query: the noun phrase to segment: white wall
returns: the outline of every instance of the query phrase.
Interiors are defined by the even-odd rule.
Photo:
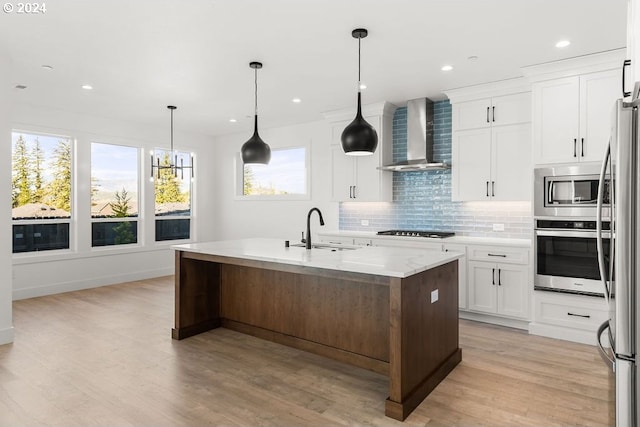
[[[324,230],[338,230],[338,203],[330,201],[331,192],[330,159],[330,128],[326,122],[319,121],[295,126],[260,130],[260,137],[274,149],[280,147],[290,147],[309,142],[311,159],[310,166],[311,200],[291,201],[239,200],[235,195],[235,172],[236,157],[243,143],[251,136],[249,132],[217,137],[215,143],[216,172],[215,177],[216,186],[218,190],[215,209],[214,234],[217,239],[230,239],[252,237],[267,237],[297,240],[306,228],[307,212],[313,207],[317,207],[322,211],[325,222]],[[316,213],[314,212],[311,222],[312,236],[321,230]]]
[[[12,88],[10,77],[11,64],[7,55],[0,49],[0,140],[4,142],[0,144],[0,268],[0,344],[5,344],[13,341],[12,312],[12,300],[11,296],[12,286],[12,275],[11,252],[12,248],[10,231],[11,205],[11,149],[10,138],[11,122],[10,117]]]
[[[13,255],[13,299],[26,298],[122,282],[172,274],[174,269],[173,251],[169,247],[172,242],[154,243],[153,204],[153,185],[147,178],[150,173],[150,162],[146,157],[152,148],[169,146],[168,126],[160,128],[65,112],[61,110],[39,108],[27,105],[14,105],[11,128],[27,131],[50,133],[72,137],[76,140],[75,165],[85,178],[90,176],[90,142],[112,143],[136,146],[144,149],[144,164],[141,197],[145,202],[141,207],[144,211],[151,213],[139,235],[139,246],[90,248],[90,180],[75,182],[73,214],[76,225],[72,224],[72,230],[78,230],[71,242],[74,248],[68,254],[57,251]],[[210,240],[214,238],[213,230],[210,225],[215,204],[214,168],[210,166],[213,158],[212,137],[180,132],[179,120],[175,119],[174,139],[176,148],[196,152],[195,165],[194,197],[192,211],[196,233],[192,236],[192,240]],[[9,200],[10,144],[1,144],[6,154],[0,157],[8,164],[3,169],[7,178],[1,180],[3,192],[7,190],[7,196],[1,200]],[[3,242],[11,242],[8,233]],[[3,233],[10,229],[8,225],[2,228]]]

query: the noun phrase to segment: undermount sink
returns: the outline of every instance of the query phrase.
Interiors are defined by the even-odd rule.
[[[351,246],[332,244],[325,244],[319,243],[321,244],[312,244],[312,249],[320,249],[334,251],[353,250],[360,248],[356,246]],[[305,243],[298,243],[296,244],[291,244],[290,247],[305,247]]]

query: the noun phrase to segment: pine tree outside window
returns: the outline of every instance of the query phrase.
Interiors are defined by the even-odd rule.
[[[70,241],[69,236],[72,213],[72,154],[73,150],[71,138],[63,136],[40,134],[13,130],[12,135],[12,218],[13,252],[17,253],[69,249]]]
[[[191,235],[191,194],[192,190],[191,169],[183,170],[160,169],[154,172],[155,214],[155,241],[162,241],[189,239]],[[154,149],[153,162],[162,166],[168,166],[172,161],[178,165],[191,166],[191,154],[187,152],[175,151],[173,156],[177,156],[177,163],[175,157],[172,158],[170,151],[161,149]]]
[[[138,227],[139,205],[138,201],[139,187],[139,148],[133,147],[102,143],[91,143],[91,207],[92,247],[97,247],[138,243]]]

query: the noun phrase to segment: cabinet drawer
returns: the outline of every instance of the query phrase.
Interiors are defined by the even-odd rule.
[[[599,326],[609,318],[609,314],[604,301],[593,297],[573,297],[559,294],[555,295],[551,293],[549,295],[541,296],[536,295],[535,302],[535,322],[559,326],[592,331],[596,331]]]
[[[468,259],[471,260],[497,262],[502,263],[525,264],[529,263],[528,256],[528,250],[521,248],[500,247],[480,246],[468,246]]]

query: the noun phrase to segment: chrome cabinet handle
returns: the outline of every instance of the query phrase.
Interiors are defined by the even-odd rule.
[[[623,97],[631,96],[631,92],[626,91],[625,88],[625,83],[626,79],[625,74],[626,67],[631,65],[631,60],[627,59],[623,61],[622,76],[622,91]]]

